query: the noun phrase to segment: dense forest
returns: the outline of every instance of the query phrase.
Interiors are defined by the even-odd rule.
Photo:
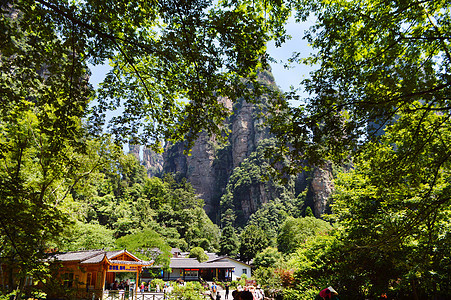
[[[0,243],[1,271],[9,281],[1,283],[1,298],[22,299],[26,277],[47,282],[51,273],[45,259],[49,251],[102,248],[117,249],[126,248],[144,258],[155,259],[167,267],[170,246],[188,251],[199,248],[253,262],[255,280],[272,295],[286,299],[311,299],[324,287],[333,286],[343,299],[445,299],[450,297],[451,251],[451,127],[450,120],[451,68],[451,3],[441,0],[417,1],[396,0],[326,1],[320,0],[250,1],[170,0],[166,1],[106,0],[9,0],[0,2]],[[204,153],[215,150],[211,165],[216,177],[228,177],[206,203],[186,177],[170,171],[150,177],[135,155],[123,153],[123,144],[146,145],[158,154],[180,144],[185,155],[197,147],[199,139],[216,139]],[[297,62],[316,67],[298,88],[308,95],[301,99],[296,90],[284,92],[261,80],[261,75],[269,74],[269,63],[274,61],[265,50],[268,40],[280,47],[290,38],[285,31],[289,23],[308,20],[315,24],[303,34],[314,50],[310,53],[296,53],[284,63]],[[218,163],[231,158],[227,149],[232,148],[230,120],[238,120],[237,107],[252,108],[252,116],[265,133],[246,150],[226,168],[220,168]],[[333,177],[333,192],[327,195],[327,209],[319,209],[309,201],[315,184],[300,186],[295,183],[300,174],[313,177],[325,170]],[[89,83],[89,66],[107,62],[112,67],[96,91]],[[292,99],[302,100],[296,107],[291,104]]]

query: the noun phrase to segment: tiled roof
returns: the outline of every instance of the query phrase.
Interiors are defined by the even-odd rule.
[[[125,252],[126,252],[134,257],[135,257],[135,256],[125,250],[118,250],[114,251],[110,251],[106,252],[108,260],[109,259],[110,259]]]
[[[93,264],[102,262],[106,256],[109,261],[116,264],[133,264],[150,265],[154,262],[143,261],[125,250],[108,251],[104,250],[87,250],[85,251],[77,251],[62,253],[56,253],[51,255],[47,260],[54,260],[66,262],[71,261],[78,262],[82,264]],[[111,260],[111,259],[125,252],[136,259],[138,261],[133,261]]]
[[[100,253],[100,254],[83,261],[82,261],[79,263],[85,264],[98,263],[102,262],[105,257],[105,253]]]
[[[230,260],[244,265],[248,265],[248,266],[250,265],[246,263],[235,259],[227,256],[221,256],[223,257],[219,257],[212,259],[211,259],[205,262],[210,263],[217,262],[222,261],[222,262]]]
[[[49,260],[68,261],[83,261],[99,255],[104,253],[107,251],[101,250],[88,250],[84,251],[77,251],[62,253],[57,253],[50,255]]]
[[[170,267],[173,268],[177,269],[184,268],[201,268],[205,269],[212,268],[232,268],[234,267],[231,263],[222,261],[214,262],[204,262],[200,263],[196,258],[172,258],[170,262]]]
[[[208,260],[212,260],[218,258],[218,255],[214,253],[206,253],[208,257]]]

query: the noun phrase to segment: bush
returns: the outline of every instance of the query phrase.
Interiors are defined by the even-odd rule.
[[[160,285],[160,290],[162,290],[165,283],[164,280],[160,279],[152,279],[154,280],[150,281],[150,285],[153,290],[155,290],[158,283],[159,287]]]
[[[197,282],[186,282],[186,284],[184,285],[175,285],[172,293],[168,295],[169,300],[170,299],[174,299],[193,300],[204,300],[203,292],[207,291],[206,290],[202,285],[201,283]]]

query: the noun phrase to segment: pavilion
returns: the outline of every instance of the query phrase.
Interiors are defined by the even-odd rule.
[[[154,262],[144,261],[138,258],[126,250],[111,251],[101,250],[87,250],[85,251],[79,251],[60,253],[52,253],[48,259],[49,262],[62,264],[57,269],[58,275],[61,279],[64,286],[72,289],[75,293],[74,298],[79,299],[103,299],[105,290],[115,282],[117,273],[122,272],[128,272],[135,273],[136,283],[138,283],[139,276],[144,266],[151,266]],[[134,289],[135,293],[137,292],[138,284],[135,284]],[[61,295],[51,295],[49,296],[56,297]]]

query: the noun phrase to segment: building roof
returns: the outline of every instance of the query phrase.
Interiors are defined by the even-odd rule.
[[[77,251],[61,253],[53,253],[49,256],[49,260],[66,261],[84,261],[94,257],[105,253],[107,251],[101,250],[85,250],[81,251]]]
[[[236,262],[240,264],[245,265],[250,267],[250,265],[241,261],[235,259],[227,256],[221,256],[223,257],[219,257],[212,259],[211,259],[206,262],[210,263],[224,261],[230,260]]]
[[[105,260],[111,264],[127,264],[150,265],[154,262],[143,261],[124,249],[124,250],[109,251],[103,250],[92,250],[74,251],[62,253],[54,253],[49,256],[47,260],[52,260],[64,262],[77,262],[81,264],[94,264],[99,263]],[[133,259],[132,261],[118,260],[113,260],[118,256],[125,253]]]
[[[212,262],[200,262],[195,258],[171,258],[170,264],[170,268],[176,269],[189,268],[209,269],[210,268],[234,268],[234,265],[229,262],[222,261]]]

